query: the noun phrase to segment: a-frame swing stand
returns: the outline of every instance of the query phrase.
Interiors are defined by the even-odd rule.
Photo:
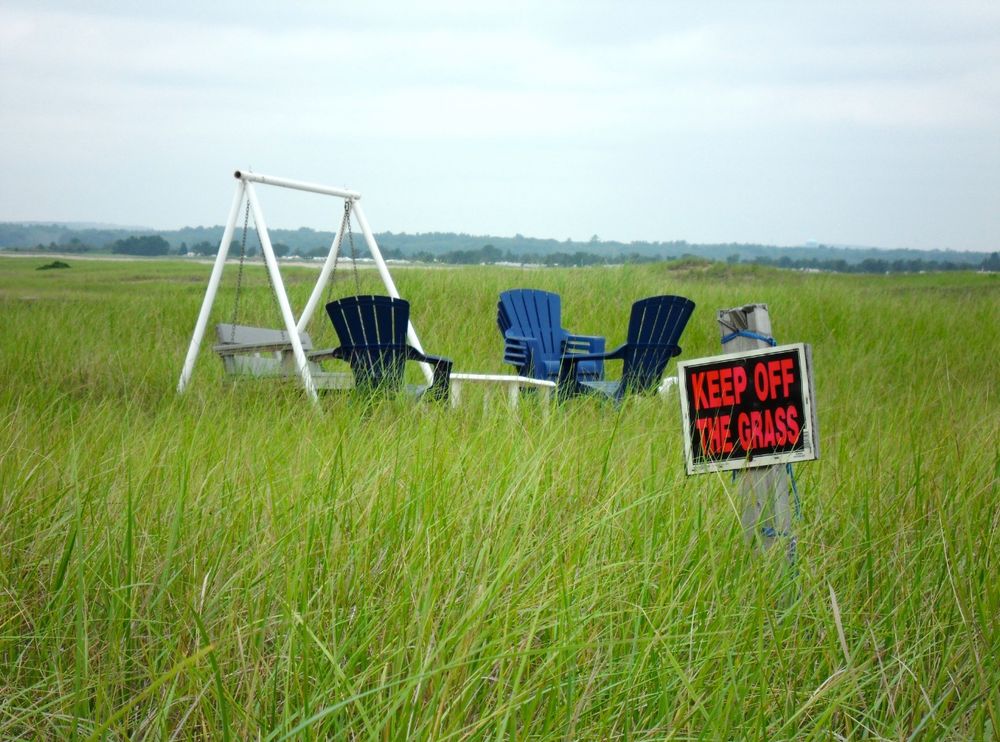
[[[254,173],[236,171],[234,175],[238,182],[218,252],[177,387],[178,393],[183,392],[190,380],[217,293],[240,211],[246,198],[258,234],[266,268],[280,308],[283,329],[293,355],[295,369],[307,394],[314,402],[318,400],[316,386],[300,336],[308,325],[329,281],[336,263],[345,229],[351,229],[346,218],[335,235],[315,286],[301,315],[296,319],[291,308],[254,185],[256,183],[331,196],[345,200],[356,217],[372,257],[388,294],[397,299],[399,295],[360,204],[361,194],[352,191]],[[418,350],[423,350],[412,324],[408,324],[407,335],[408,343]],[[429,384],[434,379],[430,364],[421,363],[422,370]]]

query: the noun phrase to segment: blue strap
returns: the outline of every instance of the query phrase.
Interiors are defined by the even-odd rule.
[[[761,526],[760,531],[762,536],[770,538],[784,537],[789,538],[795,538],[792,533],[784,531],[778,531],[774,528],[770,526]]]
[[[796,563],[797,549],[797,538],[793,533],[778,531],[772,527],[763,525],[760,529],[761,536],[768,538],[772,538],[783,537],[788,539],[788,559],[793,571],[793,575],[797,576],[798,572],[798,567]]]
[[[776,340],[772,337],[767,336],[748,330],[738,330],[723,337],[721,341],[723,345],[738,337],[741,337],[758,340],[766,343],[774,348],[777,344]]]

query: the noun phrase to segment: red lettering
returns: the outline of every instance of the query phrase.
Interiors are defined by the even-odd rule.
[[[794,382],[795,378],[793,371],[794,367],[794,359],[790,357],[781,359],[780,363],[781,377],[784,392],[783,396],[787,398],[789,395],[790,385]]]
[[[712,422],[711,418],[706,417],[696,419],[696,426],[699,436],[699,447],[702,453],[706,453],[708,448],[707,444],[708,442],[710,427]]]
[[[738,417],[737,424],[738,439],[744,451],[749,451],[752,447],[752,442],[749,415],[745,412],[741,412]]]
[[[780,359],[775,359],[768,362],[768,376],[770,392],[769,397],[773,400],[778,398],[778,388],[781,382],[781,363]]]
[[[719,370],[719,382],[720,400],[723,405],[731,406],[734,404],[732,392],[732,367],[728,368],[723,368]]]
[[[777,400],[789,400],[793,385],[799,383],[797,357],[782,356],[777,358],[762,358],[757,361],[743,361],[733,365],[689,374],[695,410],[713,410],[737,407],[761,402],[766,409],[740,411],[736,416],[718,415],[696,419],[697,434],[703,455],[721,456],[730,454],[738,447],[748,453],[761,453],[796,445],[802,433],[801,410],[787,402],[780,407],[774,404]],[[753,399],[744,399],[752,388]]]
[[[798,412],[797,407],[789,405],[787,409],[786,415],[788,427],[788,441],[793,444],[797,444],[801,431],[797,418]]]
[[[763,448],[763,425],[761,413],[758,411],[752,411],[750,414],[751,436],[752,445],[752,449]]]
[[[768,396],[768,382],[766,368],[766,364],[762,362],[755,363],[753,372],[754,382],[754,390],[759,401],[765,401]]]
[[[721,415],[716,418],[716,425],[715,429],[716,435],[714,441],[716,451],[726,454],[732,452],[734,446],[731,440],[730,415]]]
[[[747,376],[745,367],[741,366],[734,366],[732,371],[734,394],[734,404],[739,405],[742,394],[747,389]]]
[[[776,434],[775,439],[775,444],[778,446],[783,446],[787,440],[787,430],[785,422],[786,409],[779,407],[774,414],[775,430]]]
[[[698,411],[708,407],[708,400],[704,388],[705,372],[695,372],[690,375],[692,389],[694,396],[695,410]]]
[[[720,407],[721,402],[719,396],[719,372],[717,369],[706,372],[707,379],[706,379],[708,399],[712,408]]]
[[[731,439],[730,415],[718,415],[714,417],[706,417],[697,419],[696,424],[699,434],[701,452],[708,455],[728,454],[733,451],[734,445]]]
[[[763,446],[769,448],[773,448],[775,444],[775,434],[773,418],[770,410],[765,410],[763,417]]]

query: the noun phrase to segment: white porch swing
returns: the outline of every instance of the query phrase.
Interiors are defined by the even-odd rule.
[[[189,383],[223,273],[241,207],[246,199],[236,299],[232,322],[216,326],[218,344],[213,348],[221,357],[228,373],[258,376],[298,376],[311,401],[318,401],[317,388],[347,388],[352,385],[351,374],[325,373],[308,357],[313,353],[312,341],[306,329],[336,268],[344,233],[348,234],[354,260],[351,216],[355,216],[387,292],[392,298],[400,297],[359,203],[361,196],[358,192],[236,170],[234,176],[238,181],[230,212],[178,384],[178,393],[183,392]],[[262,211],[257,198],[254,183],[333,196],[344,200],[344,216],[305,308],[297,320],[292,312]],[[282,319],[283,329],[262,328],[237,324],[238,303],[246,254],[245,244],[249,217],[251,212],[268,276]],[[422,346],[410,322],[406,331],[409,344],[422,352]],[[434,377],[430,364],[420,363],[429,384]]]

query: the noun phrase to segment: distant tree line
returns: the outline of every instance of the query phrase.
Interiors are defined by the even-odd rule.
[[[503,251],[490,243],[477,250],[464,250],[452,251],[439,255],[434,255],[427,252],[418,252],[411,257],[419,262],[436,262],[448,264],[490,264],[507,263],[566,267],[604,265],[626,263],[650,263],[662,260],[662,258],[631,253],[613,256],[580,250],[573,252],[557,252],[545,254],[531,253],[516,253],[509,250]]]
[[[170,250],[169,243],[163,238],[157,235],[147,235],[143,236],[133,236],[115,241],[111,247],[113,253],[140,256],[163,256],[169,254]]]
[[[983,262],[979,269],[990,272],[1000,272],[1000,252],[992,252]]]
[[[500,251],[492,245],[486,245],[478,250],[466,250],[449,252],[436,256],[425,252],[413,254],[412,259],[424,262],[435,262],[449,264],[485,264],[508,263],[555,266],[586,266],[631,263],[647,263],[658,262],[665,259],[634,253],[610,257],[591,252],[578,251],[573,253],[560,252],[543,255],[528,253],[515,254],[509,251]],[[867,258],[857,263],[849,263],[843,259],[827,260],[812,258],[793,258],[786,256],[775,258],[759,256],[745,262],[749,264],[770,266],[793,270],[814,270],[827,272],[876,274],[933,272],[968,270],[978,267],[964,263],[940,260],[890,260]],[[979,270],[1000,272],[1000,253],[994,252],[985,258],[979,266]],[[728,263],[741,263],[740,255],[734,254],[726,258]],[[676,257],[683,259],[700,257],[690,252]]]
[[[529,238],[517,233],[512,237],[485,237],[459,233],[432,232],[415,234],[386,232],[375,234],[384,258],[448,264],[481,264],[510,263],[555,266],[584,266],[623,263],[643,263],[693,256],[709,260],[766,265],[791,269],[870,273],[969,270],[1000,271],[999,254],[934,250],[847,248],[824,245],[785,247],[741,243],[691,244],[682,240],[660,242],[634,241],[628,243],[601,240],[596,234],[586,241]],[[223,233],[223,227],[193,227],[164,231],[80,227],[62,224],[34,224],[0,223],[0,249],[78,253],[96,251],[145,256],[180,255],[215,256]],[[304,228],[271,230],[274,250],[279,257],[325,258],[335,233]],[[259,257],[259,241],[252,227],[245,236],[245,257]],[[364,241],[356,231],[353,238],[359,258],[370,257]],[[241,235],[231,243],[229,257],[238,259],[243,241]],[[350,241],[345,240],[341,248],[342,257],[351,257]]]
[[[202,239],[189,247],[183,242],[178,253],[182,255],[189,254],[204,256],[215,256],[218,251],[219,242],[210,242]],[[248,239],[244,246],[241,241],[233,240],[230,244],[228,258],[238,258],[242,254],[247,258],[255,258],[259,253],[259,243],[254,239]],[[285,257],[294,254],[289,246],[280,242],[272,242],[272,248],[277,258]],[[300,257],[312,257],[307,254]]]
[[[841,259],[834,260],[778,258],[758,257],[750,261],[754,264],[799,270],[817,270],[826,272],[879,274],[890,273],[912,273],[969,270],[973,267],[967,264],[948,261],[911,259],[905,260],[889,260],[869,258],[853,264]],[[994,252],[982,261],[978,269],[988,271],[1000,271],[1000,254]]]

